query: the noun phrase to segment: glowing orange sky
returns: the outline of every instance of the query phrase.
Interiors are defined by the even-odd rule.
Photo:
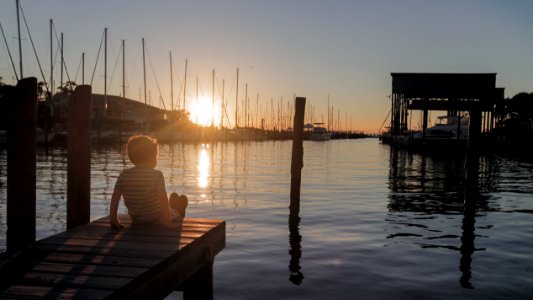
[[[533,79],[533,42],[531,38],[533,1],[305,1],[128,1],[124,0],[60,1],[29,1],[21,0],[45,77],[49,78],[50,70],[49,19],[53,19],[57,34],[64,33],[66,66],[71,80],[81,83],[80,65],[82,52],[85,52],[85,79],[88,83],[92,75],[104,28],[108,26],[108,94],[122,94],[122,65],[120,49],[121,40],[126,39],[126,96],[135,99],[143,98],[141,37],[145,37],[147,53],[147,82],[151,103],[160,105],[160,97],[170,107],[170,74],[169,51],[173,57],[174,103],[183,102],[185,60],[188,59],[187,86],[187,110],[196,98],[196,77],[199,83],[198,95],[212,99],[212,71],[216,72],[216,98],[220,98],[223,80],[228,104],[227,115],[234,119],[235,102],[243,101],[247,83],[250,109],[254,111],[257,101],[264,111],[272,103],[292,101],[294,95],[308,98],[308,107],[315,106],[315,116],[327,118],[328,94],[336,119],[339,114],[343,124],[347,118],[354,129],[376,132],[390,109],[391,72],[497,72],[497,86],[506,88],[506,98],[522,91],[531,91]],[[18,67],[18,52],[15,7],[15,1],[3,1],[0,5],[0,19],[6,33],[10,49]],[[41,77],[28,36],[23,25],[24,76]],[[14,76],[4,42],[0,47],[0,74],[6,83],[12,83]],[[101,51],[93,82],[93,92],[103,93],[103,55]],[[58,85],[60,76],[59,58],[55,56],[54,77]],[[240,70],[239,97],[236,101],[236,68]]]

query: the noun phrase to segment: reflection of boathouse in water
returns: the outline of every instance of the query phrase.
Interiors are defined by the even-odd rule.
[[[391,116],[390,130],[384,141],[401,144],[435,146],[451,145],[461,147],[466,145],[466,136],[461,134],[451,134],[445,138],[435,138],[428,135],[428,117],[430,111],[440,111],[450,119],[459,120],[463,117],[472,116],[473,113],[477,114],[475,120],[480,120],[481,124],[477,124],[476,128],[481,128],[481,133],[488,133],[493,129],[497,121],[496,106],[504,100],[504,88],[496,88],[496,73],[391,73],[392,77]],[[423,112],[421,130],[417,132],[411,127],[412,113],[417,110]],[[456,132],[462,132],[460,120],[457,126]]]

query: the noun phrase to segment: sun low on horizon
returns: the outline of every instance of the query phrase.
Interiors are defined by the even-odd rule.
[[[220,124],[221,116],[221,106],[219,101],[207,98],[208,97],[199,97],[190,103],[189,110],[189,117],[190,121],[197,124],[201,126],[217,126]]]

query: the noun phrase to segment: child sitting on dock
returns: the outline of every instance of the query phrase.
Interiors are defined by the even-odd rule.
[[[124,202],[132,221],[132,225],[164,225],[168,227],[172,227],[172,221],[178,221],[184,218],[188,201],[186,196],[173,193],[167,198],[164,178],[162,172],[156,169],[159,148],[156,140],[144,135],[131,136],[126,147],[127,154],[134,167],[122,171],[117,179],[111,200],[110,207],[110,225],[114,228],[123,228],[118,217],[118,208],[121,196],[124,196]]]

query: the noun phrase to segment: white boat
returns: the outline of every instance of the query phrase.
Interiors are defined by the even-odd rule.
[[[328,132],[327,129],[321,126],[314,126],[311,133],[309,137],[309,140],[320,141],[325,141],[330,140],[332,134],[330,133],[332,132]],[[314,125],[322,125],[322,123],[314,123]]]
[[[467,140],[468,136],[469,116],[439,116],[436,120],[434,126],[428,128],[423,132],[418,132],[413,135],[413,138],[418,139],[426,138],[427,140],[432,139],[446,140],[444,139]]]

